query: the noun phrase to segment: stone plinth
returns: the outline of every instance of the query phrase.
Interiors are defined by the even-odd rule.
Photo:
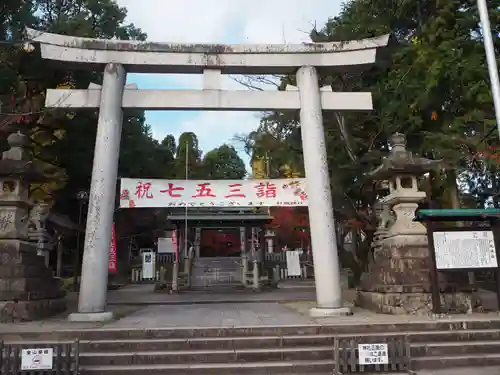
[[[53,277],[52,271],[46,267],[43,257],[38,256],[35,244],[19,240],[5,240],[0,240],[0,316],[2,321],[27,321],[45,318],[61,312],[66,308],[65,304],[64,293],[61,289],[59,280]]]
[[[381,241],[381,247],[374,255],[374,259],[369,272],[363,275],[357,303],[361,307],[387,314],[426,314],[431,313],[432,307],[430,269],[431,269],[427,238],[425,235],[397,235]],[[443,311],[465,313],[471,311],[471,293],[466,289],[460,290],[457,286],[450,283],[440,274],[441,303]]]

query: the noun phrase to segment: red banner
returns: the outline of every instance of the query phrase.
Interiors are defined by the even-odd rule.
[[[177,239],[176,231],[174,229],[171,233],[171,238],[172,244],[175,248],[175,263],[179,263],[179,250],[178,246]]]
[[[174,229],[171,233],[171,238],[172,244],[173,246],[177,246],[176,232]]]
[[[113,222],[112,227],[112,235],[109,253],[108,272],[115,273],[116,273],[117,269],[116,252],[116,238],[115,225]]]

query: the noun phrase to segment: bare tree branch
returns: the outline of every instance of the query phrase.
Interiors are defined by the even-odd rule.
[[[281,79],[284,77],[279,75],[274,75],[268,76],[266,75],[262,76],[244,75],[242,76],[229,76],[231,79],[249,89],[252,90],[264,91],[263,85],[274,85],[277,89],[280,85]]]

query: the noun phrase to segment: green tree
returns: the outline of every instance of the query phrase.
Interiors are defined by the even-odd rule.
[[[243,179],[246,175],[246,170],[244,162],[239,156],[234,147],[226,144],[224,144],[206,153],[203,159],[202,164],[204,177],[210,179]]]
[[[94,111],[81,111],[73,112],[48,110],[44,108],[44,94],[47,88],[63,87],[84,89],[92,82],[102,84],[102,72],[66,70],[64,66],[54,67],[46,61],[41,59],[37,52],[31,53],[23,50],[21,40],[25,27],[32,27],[45,31],[69,35],[108,39],[112,38],[146,40],[146,34],[125,20],[127,10],[119,7],[114,0],[87,0],[71,1],[49,0],[6,0],[0,4],[0,40],[10,42],[0,44],[0,129],[4,141],[8,133],[20,129],[31,138],[34,157],[57,170],[49,184],[36,185],[36,197],[51,200],[56,212],[68,214],[73,221],[78,222],[78,204],[75,194],[82,189],[89,190],[90,184],[98,114]],[[127,111],[124,115],[119,171],[119,176],[132,177],[162,178],[173,176],[173,152],[153,139],[142,111]],[[126,230],[133,231],[134,221],[141,221],[140,215],[132,215],[125,220],[128,226]],[[117,225],[118,236],[124,236],[123,225]]]
[[[202,153],[199,147],[199,143],[196,134],[189,132],[185,132],[180,135],[176,152],[176,161],[175,176],[180,179],[186,178],[186,168],[187,170],[187,177],[190,179],[195,179],[201,177],[202,169],[201,159]],[[187,169],[186,166],[186,158],[187,160]]]
[[[176,155],[176,151],[177,149],[175,137],[172,135],[170,134],[166,136],[161,143],[162,146],[167,150],[174,156]]]
[[[366,252],[373,227],[373,217],[367,214],[380,193],[376,187],[364,178],[364,173],[380,163],[381,156],[388,152],[388,139],[396,130],[407,134],[409,150],[427,157],[443,158],[456,168],[434,179],[433,194],[443,204],[450,204],[454,199],[444,199],[444,195],[457,196],[457,176],[476,196],[478,205],[483,203],[478,194],[486,186],[498,186],[498,172],[497,167],[474,156],[486,147],[498,144],[483,46],[476,2],[467,0],[435,0],[426,2],[406,0],[354,0],[345,4],[340,14],[329,20],[321,30],[312,30],[311,37],[316,42],[354,40],[392,33],[389,49],[379,54],[379,64],[371,69],[363,72],[352,71],[320,76],[320,85],[331,85],[334,91],[372,91],[375,111],[368,113],[325,113],[324,119],[334,207],[339,218],[356,219],[367,236],[358,253]],[[294,164],[302,164],[299,122],[296,114],[271,113],[263,118],[259,130],[245,139],[251,154],[269,153],[272,162],[284,159],[294,160]],[[500,2],[496,0],[488,3],[494,36],[499,33]],[[295,84],[294,76],[283,77],[279,88],[283,90],[287,83]],[[500,45],[496,37],[497,50]]]

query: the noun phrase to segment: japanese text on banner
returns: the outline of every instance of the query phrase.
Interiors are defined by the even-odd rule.
[[[307,206],[308,198],[306,188],[305,179],[236,180],[145,180],[121,178],[120,203],[121,208],[146,207],[229,207],[233,206],[250,207],[297,206]]]

